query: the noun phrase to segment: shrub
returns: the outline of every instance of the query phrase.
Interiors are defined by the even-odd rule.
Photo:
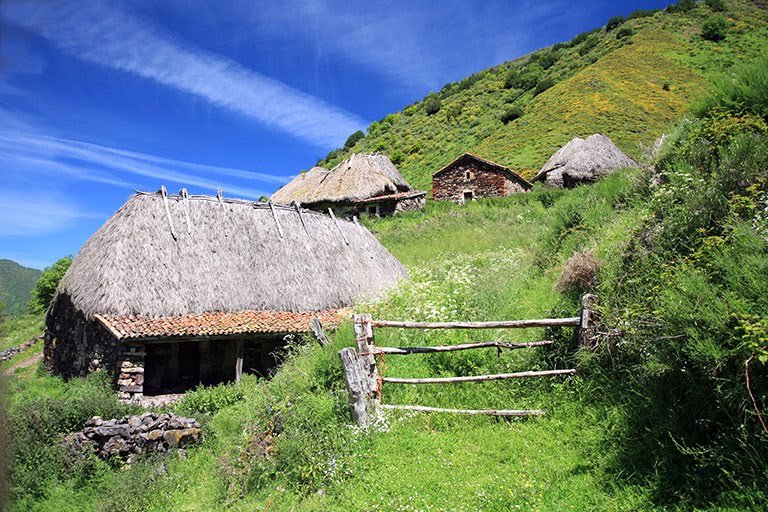
[[[727,21],[722,16],[716,15],[717,16],[712,16],[703,23],[702,28],[702,32],[701,34],[704,39],[715,42],[725,40],[728,25]]]
[[[668,82],[664,82],[662,86],[662,89],[665,91],[670,91],[671,86],[670,85]]]
[[[349,136],[344,145],[343,149],[348,150],[352,148],[358,141],[365,138],[365,134],[360,129]]]
[[[535,87],[537,83],[541,80],[544,71],[541,65],[534,63],[525,66],[520,72],[510,76],[509,81],[511,87],[516,89],[529,90]]]
[[[71,254],[60,259],[51,266],[45,268],[32,291],[32,299],[28,306],[31,313],[39,313],[46,310],[56,292],[59,283],[71,264],[73,259]]]
[[[106,418],[117,418],[136,410],[119,402],[111,388],[109,377],[98,371],[87,378],[70,381],[64,396],[60,398],[47,397],[25,400],[15,405],[9,412],[9,421],[12,434],[10,451],[12,460],[11,469],[12,491],[15,499],[35,499],[41,497],[53,480],[78,477],[77,471],[93,471],[92,461],[69,461],[60,445],[63,435],[80,429],[86,420],[96,415]]]
[[[609,32],[625,23],[625,17],[618,15],[620,16],[615,16],[609,19],[605,26],[606,32]]]
[[[694,108],[694,113],[700,117],[710,117],[719,112],[737,115],[754,115],[768,122],[768,57],[754,65],[739,70],[735,78],[721,81],[716,86],[713,93],[708,96]]]
[[[555,82],[550,78],[545,78],[538,82],[534,90],[534,97],[540,94],[555,85]]]
[[[726,10],[725,3],[721,0],[704,0],[704,4],[708,7],[713,11],[718,12],[722,12]]]
[[[442,103],[439,97],[436,94],[432,93],[428,95],[424,102],[425,111],[427,115],[432,115],[440,111]]]
[[[627,20],[639,19],[641,18],[650,17],[661,11],[658,9],[653,9],[649,10],[639,9],[631,13],[627,18]]]
[[[592,254],[591,250],[585,249],[576,253],[568,259],[555,285],[555,289],[561,293],[565,294],[574,292],[580,294],[588,290],[596,281],[598,272],[603,264]]]
[[[190,414],[201,413],[212,415],[220,410],[235,404],[244,399],[244,388],[234,383],[227,383],[209,387],[199,386],[192,391],[187,392],[175,408],[181,414]]]
[[[616,34],[616,38],[618,39],[622,39],[630,37],[635,34],[635,31],[630,27],[623,27],[617,31]]]
[[[524,113],[523,109],[519,106],[515,105],[509,107],[500,114],[499,119],[505,124],[506,124],[521,117]]]

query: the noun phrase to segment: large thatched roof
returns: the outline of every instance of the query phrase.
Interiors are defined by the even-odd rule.
[[[308,205],[316,203],[329,202],[352,203],[374,197],[414,190],[402,176],[387,156],[378,153],[370,154],[359,153],[352,155],[330,171],[321,167],[314,167],[310,171],[301,174],[277,191],[271,198],[274,202],[288,204],[295,202]]]
[[[555,153],[543,166],[533,181],[545,179],[548,185],[557,187],[570,186],[580,183],[586,183],[596,181],[609,174],[615,169],[627,167],[636,167],[637,163],[625,154],[606,136],[602,134],[594,134],[585,139],[575,138]]]
[[[362,297],[376,297],[406,274],[403,266],[361,225],[314,212],[290,207],[204,196],[164,196],[159,193],[140,193],[130,198],[85,244],[62,280],[55,301],[64,294],[86,315],[135,315],[154,318],[222,311],[266,310],[299,312],[325,310],[349,306]]]

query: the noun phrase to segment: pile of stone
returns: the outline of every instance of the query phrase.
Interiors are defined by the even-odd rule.
[[[136,455],[149,451],[162,452],[177,450],[183,452],[183,446],[200,442],[202,437],[200,424],[194,419],[165,413],[147,412],[140,415],[127,415],[120,419],[104,420],[97,416],[87,421],[83,429],[66,436],[62,444],[71,454],[80,455],[90,450],[102,459],[118,457],[131,463]]]
[[[36,336],[31,338],[27,341],[18,346],[9,348],[2,351],[0,351],[0,362],[9,360],[17,354],[24,351],[28,349],[33,345],[43,339],[43,334]]]

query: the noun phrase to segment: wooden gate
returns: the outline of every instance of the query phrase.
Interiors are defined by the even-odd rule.
[[[404,355],[437,353],[488,348],[495,348],[500,351],[553,345],[553,341],[549,340],[525,343],[515,343],[496,341],[427,347],[380,347],[375,344],[374,328],[425,329],[513,329],[543,327],[571,327],[579,329],[578,334],[583,346],[592,337],[593,325],[593,308],[597,301],[597,296],[589,294],[583,297],[580,315],[568,318],[479,322],[417,322],[382,320],[373,320],[370,315],[355,315],[354,324],[356,346],[343,349],[338,352],[343,366],[353,419],[360,424],[367,424],[381,408],[417,411],[491,415],[496,416],[531,416],[547,414],[540,410],[450,409],[410,405],[381,404],[381,388],[383,383],[417,385],[488,381],[532,377],[564,375],[574,375],[576,369],[551,370],[468,376],[433,378],[394,378],[381,375],[374,356],[381,354]]]

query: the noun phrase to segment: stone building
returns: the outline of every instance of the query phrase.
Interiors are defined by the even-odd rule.
[[[424,207],[426,199],[426,191],[416,191],[403,177],[388,157],[380,153],[368,154],[359,153],[351,156],[330,170],[320,167],[314,167],[310,171],[301,174],[270,197],[275,203],[290,204],[295,203],[307,208],[326,213],[330,208],[336,215],[348,218],[364,215],[386,216],[403,211],[417,210]]]
[[[509,168],[469,153],[465,153],[454,161],[433,174],[433,199],[437,201],[450,201],[460,204],[480,198],[495,197],[504,197],[516,193],[527,192],[532,188],[531,184]]]
[[[70,379],[102,368],[114,377],[121,399],[139,399],[145,394],[179,392],[198,385],[238,380],[243,371],[266,375],[276,365],[275,350],[285,345],[286,335],[309,332],[311,319],[317,316],[324,325],[333,327],[349,314],[349,306],[362,297],[375,298],[407,274],[402,266],[363,226],[300,208],[216,197],[180,195],[168,196],[164,189],[159,193],[139,193],[130,198],[85,244],[63,278],[46,315],[45,361],[49,370]]]

